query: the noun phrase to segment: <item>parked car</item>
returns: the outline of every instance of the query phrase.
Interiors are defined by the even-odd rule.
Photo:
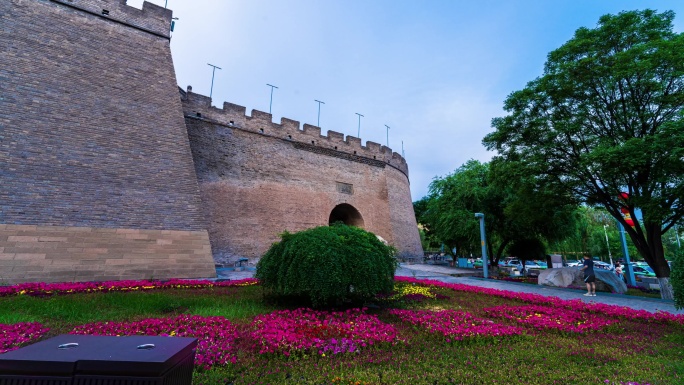
[[[523,270],[523,266],[522,261],[517,259],[512,259],[506,266],[510,267],[514,267],[521,271]],[[526,261],[525,264],[525,268],[526,270],[533,269],[541,269],[541,267],[533,261]]]
[[[547,263],[543,261],[534,260],[536,261],[533,261],[538,265],[540,269],[547,269],[548,267]]]
[[[568,260],[567,263],[567,267],[573,267],[582,266],[583,264],[583,262],[579,260]]]
[[[614,268],[611,264],[599,261],[594,261],[594,267],[597,268],[607,270],[613,270]]]
[[[644,266],[634,265],[632,267],[635,276],[648,277],[656,277],[656,276],[655,272],[648,266]]]
[[[481,258],[477,258],[473,263],[473,267],[476,268],[483,268],[483,262]]]

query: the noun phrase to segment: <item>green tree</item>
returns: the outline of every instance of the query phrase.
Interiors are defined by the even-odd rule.
[[[537,176],[540,184],[553,185],[572,194],[589,205],[602,205],[612,216],[622,223],[640,254],[660,277],[661,291],[664,298],[673,298],[669,281],[670,270],[664,257],[662,237],[684,214],[684,128],[684,35],[672,32],[673,11],[658,13],[650,9],[603,16],[595,29],[579,28],[571,40],[548,55],[543,76],[532,81],[522,90],[514,92],[506,99],[504,108],[510,115],[493,119],[494,132],[486,136],[483,142],[487,148],[497,150],[503,159],[523,163]],[[629,227],[620,212],[626,208],[637,226]],[[624,200],[619,197],[622,192],[628,192],[629,198]],[[637,219],[636,210],[641,210],[642,220]]]
[[[416,203],[418,221],[431,231],[437,239],[446,244],[450,249],[456,247],[460,255],[480,254],[480,241],[479,224],[473,214],[477,212],[484,212],[487,232],[487,248],[494,264],[501,258],[508,245],[517,240],[542,239],[549,241],[556,241],[566,236],[574,228],[573,215],[574,206],[572,201],[554,191],[537,188],[529,183],[527,175],[524,170],[504,164],[495,163],[491,164],[470,160],[448,176],[436,179],[431,183],[428,197]]]

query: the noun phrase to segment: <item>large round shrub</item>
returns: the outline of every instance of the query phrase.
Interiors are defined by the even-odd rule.
[[[292,234],[287,232],[281,235],[281,241],[273,244],[257,265],[256,277],[260,280],[262,286],[277,296],[296,297],[310,301],[313,306],[339,305],[347,301],[359,302],[380,293],[392,292],[396,265],[393,248],[384,244],[373,234],[358,228],[339,224],[330,226],[323,226]]]

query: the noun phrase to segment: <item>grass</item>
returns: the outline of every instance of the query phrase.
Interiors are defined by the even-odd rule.
[[[304,353],[288,357],[277,354],[258,355],[246,338],[237,341],[237,363],[195,371],[193,383],[206,385],[269,384],[539,384],[616,384],[632,381],[641,384],[684,384],[684,327],[678,323],[621,319],[603,330],[580,334],[552,330],[530,331],[520,336],[475,338],[454,342],[403,322],[388,312],[390,308],[439,310],[450,309],[467,311],[484,317],[484,308],[502,305],[526,305],[523,301],[482,294],[461,292],[445,288],[430,287],[433,298],[418,296],[380,300],[368,311],[397,328],[399,343],[374,345],[355,353],[322,356],[318,354]],[[0,298],[0,323],[39,322],[52,329],[47,337],[68,332],[76,325],[100,321],[133,321],[147,318],[170,317],[180,314],[219,315],[246,327],[254,316],[281,309],[277,304],[264,302],[262,290],[259,286],[222,288],[177,289],[143,292],[125,292],[79,294],[45,297],[13,296]],[[400,293],[408,284],[399,282],[397,288]]]

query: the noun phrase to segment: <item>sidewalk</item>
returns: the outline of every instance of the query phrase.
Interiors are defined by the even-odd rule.
[[[585,302],[595,302],[653,312],[662,311],[674,314],[684,314],[684,309],[676,310],[672,301],[639,297],[608,293],[597,293],[597,297],[585,297],[583,290],[556,288],[522,283],[492,280],[467,276],[475,273],[474,269],[463,269],[437,265],[419,264],[406,264],[402,263],[396,271],[395,276],[414,277],[420,279],[430,279],[450,283],[456,283],[474,286],[517,292],[532,293],[550,297],[556,297],[567,300],[579,299]],[[247,268],[243,271],[234,271],[227,269],[217,269],[218,278],[234,280],[254,277],[254,268]]]
[[[532,293],[550,297],[556,297],[566,300],[579,299],[585,302],[595,302],[653,312],[662,311],[674,314],[684,314],[684,309],[676,310],[672,301],[599,292],[596,297],[584,297],[585,290],[567,289],[513,282],[493,280],[471,277],[455,277],[450,274],[462,274],[462,270],[471,271],[473,269],[461,269],[442,266],[424,265],[409,265],[401,263],[395,274],[396,276],[413,277],[420,279],[431,279],[449,283],[456,283],[474,286],[504,290],[515,292]]]

